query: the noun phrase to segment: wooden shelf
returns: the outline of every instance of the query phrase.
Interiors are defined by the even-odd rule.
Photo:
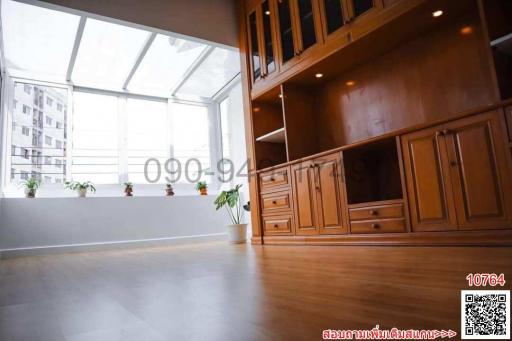
[[[256,139],[257,142],[278,143],[285,143],[285,127],[278,129],[269,133],[264,135],[257,138]]]

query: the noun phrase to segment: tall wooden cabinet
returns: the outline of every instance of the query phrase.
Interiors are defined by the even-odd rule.
[[[455,230],[460,229],[491,229],[506,228],[512,226],[512,191],[510,175],[511,165],[510,157],[508,153],[504,117],[502,112],[498,111],[478,115],[403,136],[403,150],[413,231]]]
[[[346,194],[343,188],[343,176],[342,171],[341,158],[339,153],[335,153],[311,161],[292,166],[292,176],[293,190],[295,202],[295,208],[296,231],[297,235],[324,234],[342,234],[348,231]]]

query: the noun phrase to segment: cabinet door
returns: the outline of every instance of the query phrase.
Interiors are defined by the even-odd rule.
[[[349,12],[349,21],[352,22],[361,16],[369,13],[373,10],[377,8],[382,8],[382,0],[346,0],[348,12]]]
[[[318,0],[295,0],[295,12],[297,32],[297,47],[299,55],[316,45],[322,42],[321,22],[319,14],[319,5]]]
[[[274,38],[273,19],[275,14],[271,7],[270,0],[265,0],[261,3],[262,23],[262,37],[263,45],[264,67],[264,78],[274,73],[277,69],[275,57],[274,45]]]
[[[453,230],[457,229],[457,224],[453,193],[445,141],[440,131],[442,127],[423,130],[402,136],[402,147],[409,203],[412,231],[430,231]]]
[[[382,24],[378,18],[384,7],[382,0],[346,0],[347,5],[348,21],[351,31],[352,39],[356,40],[357,39],[380,26]]]
[[[507,149],[506,124],[503,118],[502,112],[491,112],[456,121],[446,125],[446,138],[455,193],[455,201],[460,229],[505,228],[512,228],[511,212],[512,196],[510,156]]]
[[[319,233],[317,221],[315,195],[316,194],[314,164],[311,162],[305,162],[292,166],[292,176],[295,220],[296,234],[299,235],[306,235],[317,234]]]
[[[340,234],[348,232],[346,197],[343,190],[342,182],[343,176],[342,171],[340,154],[338,153],[315,160],[316,179],[316,197],[318,217],[319,234]]]
[[[260,34],[259,23],[260,23],[258,19],[259,15],[257,10],[251,11],[248,16],[248,44],[250,51],[250,57],[251,79],[253,83],[254,83],[262,79],[263,74],[262,69],[262,63],[260,51]]]
[[[336,39],[345,32],[347,31],[348,27],[347,23],[348,19],[348,15],[347,8],[345,4],[345,0],[320,0],[320,8],[322,20],[322,24],[323,34],[326,40],[329,39]]]
[[[298,53],[295,30],[296,30],[292,14],[292,10],[293,0],[277,0],[277,9],[278,33],[280,50],[280,54],[281,64],[283,65],[287,63],[293,59]]]

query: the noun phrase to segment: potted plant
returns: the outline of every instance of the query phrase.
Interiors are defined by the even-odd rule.
[[[28,198],[35,198],[36,192],[40,185],[40,181],[33,177],[23,181],[22,184],[24,186],[25,190],[25,197]]]
[[[65,188],[72,190],[77,191],[78,197],[82,198],[86,197],[88,191],[95,193],[96,191],[94,184],[89,181],[83,182],[71,181],[73,182],[65,182]]]
[[[124,191],[126,196],[130,197],[133,196],[133,183],[129,182],[125,182],[124,185],[125,185],[125,189]]]
[[[172,185],[169,183],[167,183],[166,186],[165,190],[166,192],[166,196],[174,196],[174,193]]]
[[[222,191],[215,200],[216,210],[218,211],[224,206],[228,212],[232,224],[227,226],[228,230],[228,235],[230,243],[245,243],[247,238],[247,224],[242,224],[243,216],[243,208],[241,203],[239,190],[242,185],[240,184],[227,191]]]
[[[200,193],[200,195],[207,195],[207,190],[208,186],[206,182],[204,181],[199,181],[196,185],[196,191],[197,189]]]

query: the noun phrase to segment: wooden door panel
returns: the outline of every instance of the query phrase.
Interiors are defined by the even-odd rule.
[[[438,129],[432,128],[403,136],[402,140],[405,171],[407,180],[407,187],[412,227],[413,231],[426,231],[453,230],[457,228],[456,216],[451,182],[447,160],[446,147],[443,138],[438,136]]]
[[[313,164],[310,162],[305,162],[292,167],[293,196],[295,205],[294,210],[296,225],[296,234],[301,235],[318,234],[315,200],[315,184]]]
[[[346,202],[345,197],[342,192],[342,186],[341,162],[340,153],[315,160],[317,188],[316,186],[316,192],[318,214],[319,230],[320,234],[339,234],[347,232],[346,215]]]
[[[494,114],[484,114],[457,121],[447,125],[448,131],[447,137],[452,176],[454,180],[455,200],[460,228],[465,229],[497,228],[512,227],[510,217],[510,198],[510,171],[506,146],[505,123],[498,112]]]

